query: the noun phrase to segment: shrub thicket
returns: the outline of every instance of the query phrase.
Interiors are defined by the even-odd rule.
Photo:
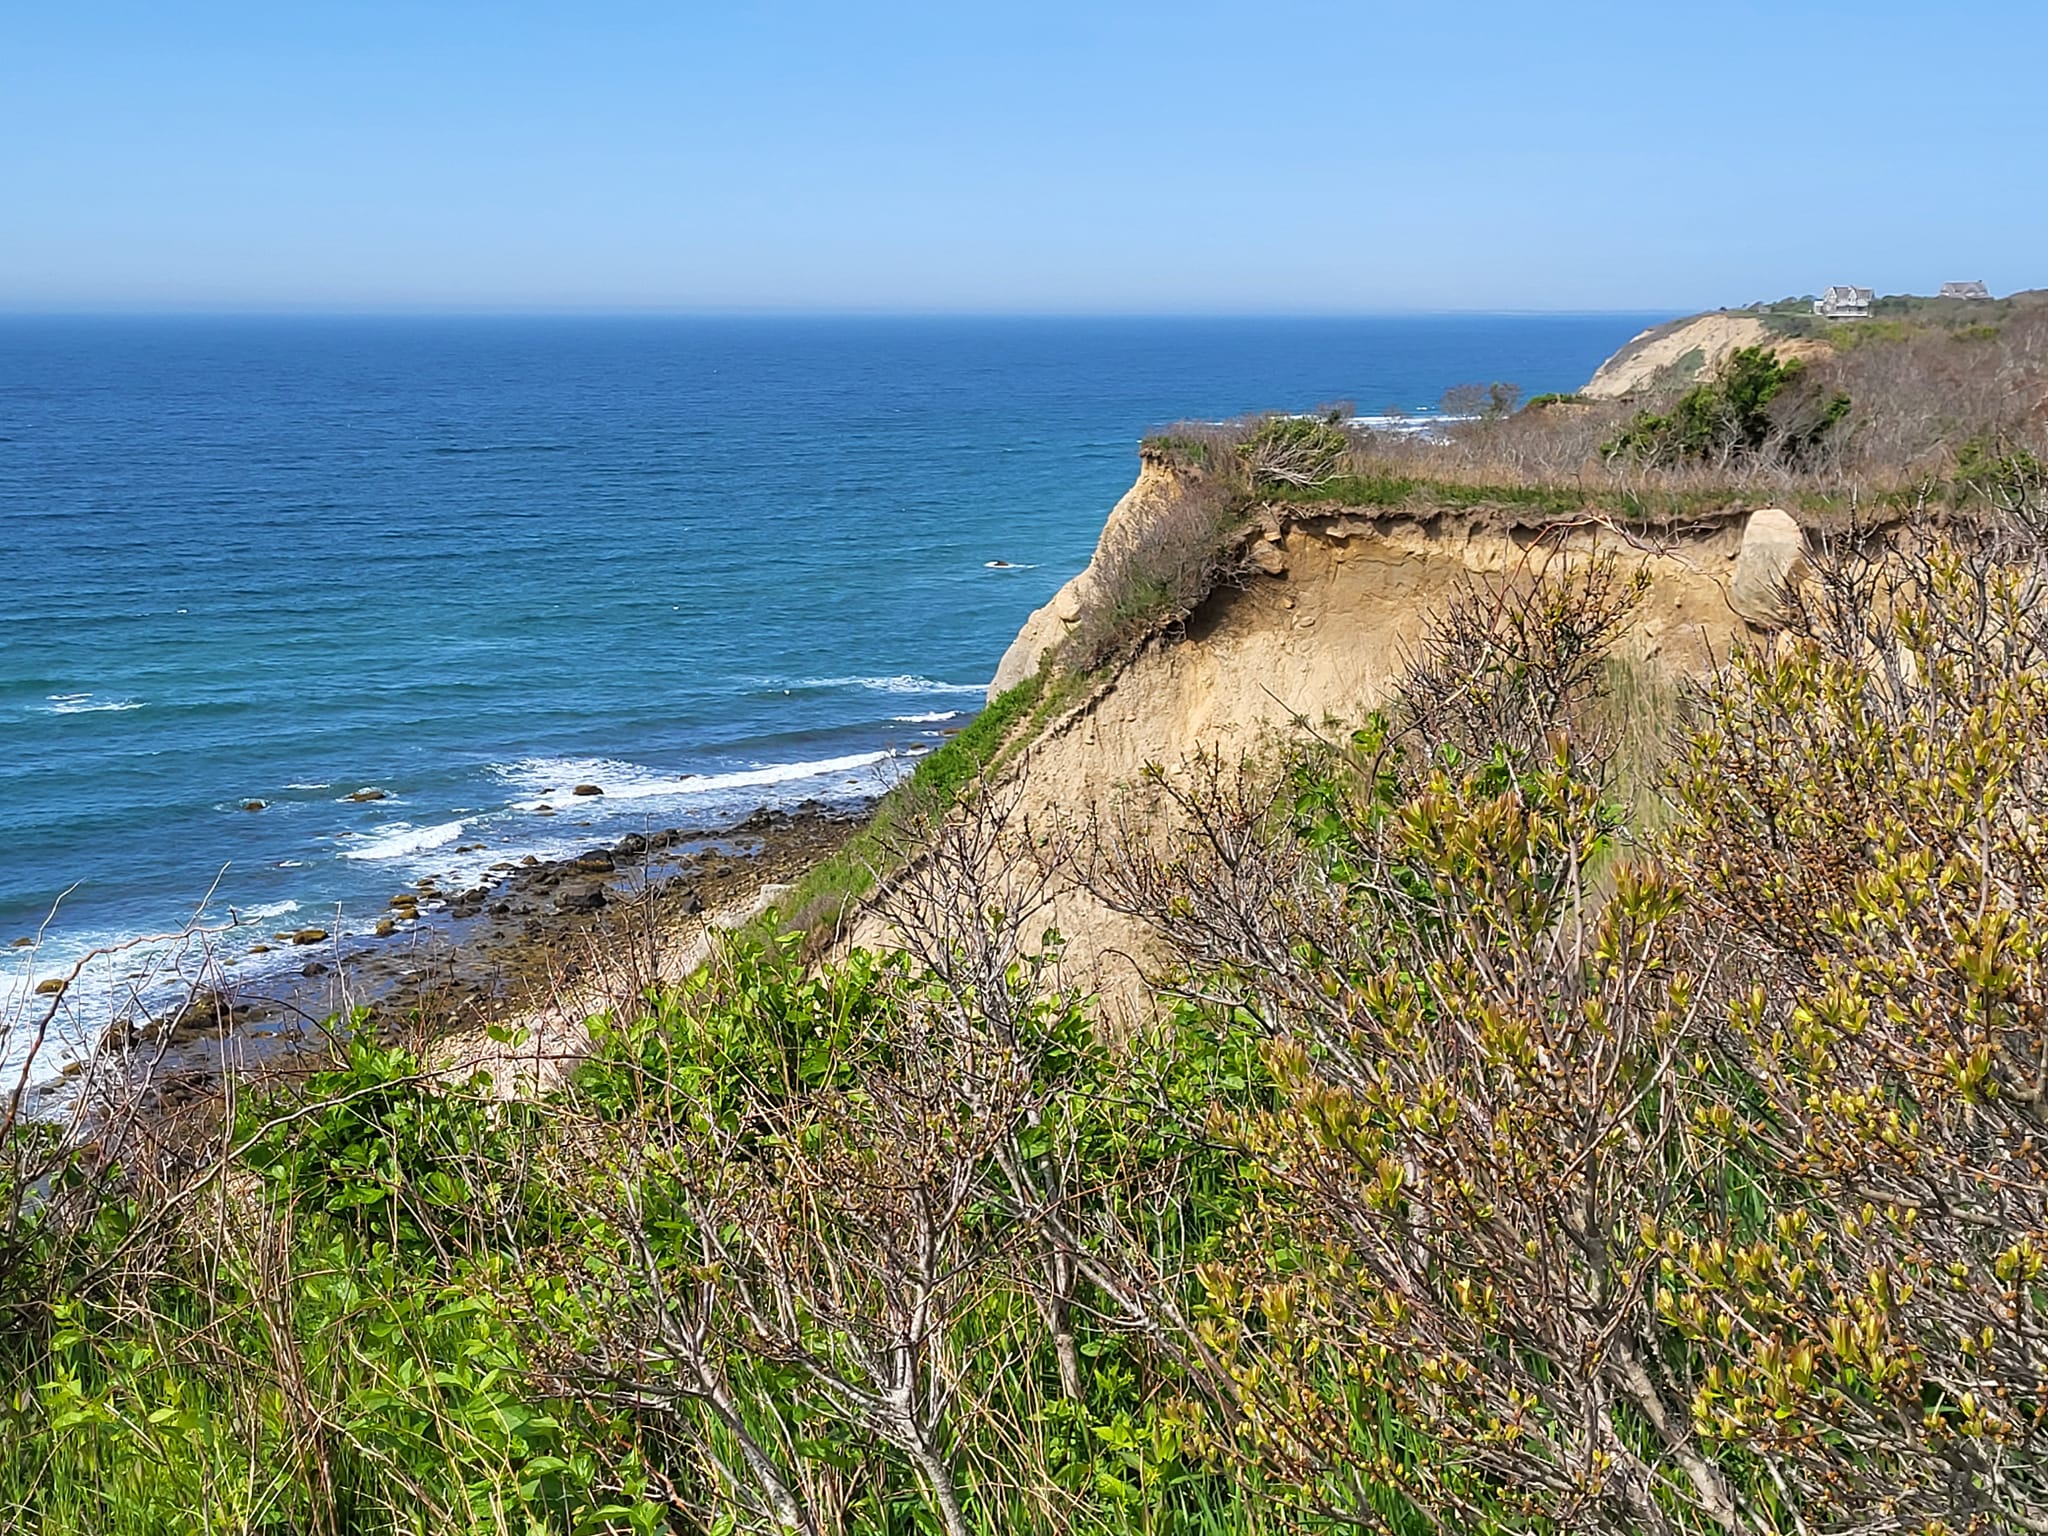
[[[1761,457],[1795,465],[1807,462],[1852,407],[1847,394],[1822,395],[1804,385],[1806,366],[1798,360],[1783,360],[1766,347],[1736,349],[1724,362],[1712,380],[1687,390],[1668,412],[1643,411],[1601,449],[1603,457],[1645,464],[1696,462],[1719,464]]]
[[[1059,979],[1058,940],[1034,928],[1063,840],[1009,825],[1003,796],[966,797],[887,896],[905,948],[807,968],[797,939],[740,938],[713,969],[601,1028],[594,1057],[544,1102],[510,1106],[359,1038],[331,1074],[244,1098],[182,1182],[153,1184],[99,1161],[12,1204],[0,1529],[74,1531],[1512,1532],[2025,1532],[2048,1501],[2048,1015],[2042,949],[2048,926],[2048,596],[2035,537],[2020,523],[2003,536],[1904,544],[1851,534],[1816,548],[1788,636],[1738,655],[1691,695],[1662,772],[1663,824],[1637,825],[1618,777],[1608,650],[1641,593],[1612,563],[1556,560],[1542,578],[1478,588],[1433,628],[1392,705],[1348,737],[1158,779],[1175,815],[1143,836],[1099,840],[1079,863],[1101,898],[1154,924],[1180,959],[1159,1026],[1111,1041]]]

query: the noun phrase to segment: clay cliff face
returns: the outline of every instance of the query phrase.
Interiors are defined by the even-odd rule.
[[[1038,736],[1013,770],[1021,817],[1040,830],[1147,797],[1141,779],[1148,764],[1175,773],[1200,751],[1236,759],[1301,721],[1353,724],[1385,698],[1430,615],[1472,585],[1600,552],[1650,572],[1650,590],[1628,644],[1636,657],[1683,672],[1706,668],[1742,634],[1775,622],[1780,583],[1799,561],[1799,529],[1784,512],[1768,509],[1752,518],[1736,513],[1683,537],[1658,541],[1619,527],[1588,524],[1560,542],[1557,531],[1482,512],[1381,514],[1338,511],[1307,518],[1267,513],[1259,567],[1241,586],[1220,589],[1193,615],[1185,634],[1155,640]],[[1043,917],[1066,937],[1069,983],[1100,993],[1105,1018],[1128,1023],[1149,995],[1138,979],[1165,964],[1149,934],[1069,884],[1055,896]],[[1093,563],[1029,619],[1002,661],[996,691],[1030,675],[1096,591]],[[1149,464],[1112,514],[1104,543],[1128,530],[1177,487],[1171,473]],[[886,944],[886,933],[870,923],[856,940]]]

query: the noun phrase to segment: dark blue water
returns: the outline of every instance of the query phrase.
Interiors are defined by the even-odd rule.
[[[1351,400],[1362,410],[1426,408],[1454,383],[1509,378],[1531,391],[1572,388],[1652,316],[1312,321],[960,321],[544,319],[0,319],[0,944],[53,920],[35,961],[0,968],[0,1001],[93,944],[181,925],[201,902],[263,914],[250,939],[280,921],[365,922],[398,884],[532,851],[562,852],[646,824],[712,823],[782,799],[867,792],[971,708],[1021,619],[1085,561],[1107,510],[1133,477],[1138,436],[1165,421]],[[368,785],[391,793],[375,804],[341,798]],[[566,795],[585,780],[606,788],[601,801]]]

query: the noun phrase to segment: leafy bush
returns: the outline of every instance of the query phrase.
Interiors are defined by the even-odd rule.
[[[2048,1034],[2035,933],[2048,923],[2048,878],[2035,831],[2048,812],[2048,631],[2042,565],[2021,536],[1899,551],[1865,541],[1821,549],[1793,643],[1770,656],[1743,654],[1703,692],[1669,785],[1676,812],[1653,860],[1598,870],[1617,825],[1572,705],[1485,760],[1403,752],[1383,726],[1295,759],[1293,815],[1262,813],[1257,791],[1215,775],[1182,792],[1185,835],[1125,862],[1111,887],[1175,940],[1209,1007],[1258,1022],[1281,1103],[1211,1114],[1209,1132],[1238,1148],[1261,1192],[1228,1248],[1200,1271],[1236,1453],[1342,1521],[1389,1530],[1412,1518],[1439,1528],[2018,1531],[2048,1495],[2048,1336],[2034,1322],[2048,1298],[2048,1110],[2040,1081]],[[1476,677],[1515,720],[1532,693],[1510,667]],[[1501,620],[1502,647],[1529,622]]]
[[[2030,469],[2009,522],[1913,542],[1855,529],[1817,541],[1789,633],[1697,686],[1661,780],[1667,819],[1653,835],[1617,793],[1613,649],[1641,592],[1614,561],[1579,557],[1472,590],[1432,624],[1386,711],[1261,761],[1152,776],[1173,816],[1078,844],[1007,824],[1000,797],[963,795],[961,774],[1043,695],[1005,696],[975,748],[930,776],[950,807],[885,895],[900,947],[810,966],[800,936],[739,935],[710,970],[600,1030],[592,1060],[548,1103],[504,1105],[364,1039],[296,1092],[251,1095],[183,1185],[101,1171],[91,1203],[16,1200],[11,1271],[48,1284],[5,1343],[0,1528],[55,1531],[1015,1533],[1596,1532],[2027,1532],[2048,1500],[2048,852],[2048,578]],[[1097,896],[1153,924],[1179,959],[1154,1025],[1110,1040],[1062,978],[1048,872],[1075,854]]]
[[[1724,462],[1767,455],[1795,463],[1808,458],[1847,413],[1851,404],[1844,394],[1820,400],[1796,389],[1806,369],[1800,360],[1781,361],[1769,348],[1749,347],[1732,352],[1712,381],[1689,389],[1668,413],[1641,412],[1601,450],[1605,458],[1652,464],[1690,461]]]

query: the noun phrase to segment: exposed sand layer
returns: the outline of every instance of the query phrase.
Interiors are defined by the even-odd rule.
[[[1167,807],[1143,777],[1149,764],[1182,775],[1196,753],[1213,752],[1230,761],[1254,753],[1299,722],[1353,724],[1386,697],[1430,616],[1471,585],[1599,551],[1650,574],[1650,587],[1627,645],[1636,657],[1682,672],[1704,669],[1749,627],[1729,601],[1748,518],[1739,510],[1663,537],[1610,524],[1589,523],[1566,532],[1480,511],[1426,517],[1335,512],[1268,529],[1279,567],[1215,593],[1193,617],[1185,637],[1157,640],[1034,741],[1018,766],[1017,817],[1032,830],[1012,850],[1021,859],[1054,828],[1127,811],[1155,826]],[[1032,927],[1048,921],[1062,933],[1066,984],[1097,993],[1112,1029],[1142,1017],[1167,958],[1145,927],[1112,911],[1072,880],[1063,880]],[[1060,614],[1050,605],[1027,625],[1018,643],[1035,665]],[[871,913],[854,931],[854,943],[892,943],[887,923]]]
[[[1783,358],[1803,358],[1826,354],[1831,348],[1818,338],[1787,338],[1775,335],[1759,317],[1739,313],[1709,313],[1655,327],[1638,335],[1605,362],[1579,393],[1594,399],[1619,399],[1663,388],[1683,386],[1712,375],[1734,350],[1766,345]]]

